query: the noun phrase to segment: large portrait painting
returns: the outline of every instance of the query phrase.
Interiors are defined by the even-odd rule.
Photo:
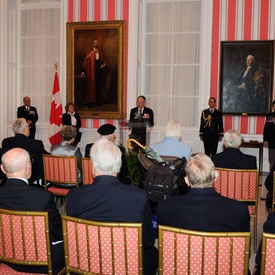
[[[120,119],[124,117],[124,44],[125,20],[116,20],[114,21],[85,22],[67,23],[67,102],[73,102],[75,106],[75,110],[80,114],[81,118],[103,118]]]
[[[273,98],[273,89],[272,91],[274,59],[273,61],[274,41],[240,41],[236,42],[221,42],[221,48],[220,101],[220,109],[224,114],[249,115],[264,115],[271,111],[271,107]]]

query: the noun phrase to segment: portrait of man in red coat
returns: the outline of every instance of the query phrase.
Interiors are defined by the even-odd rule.
[[[85,100],[90,106],[106,104],[108,92],[110,85],[110,67],[108,59],[103,50],[99,46],[98,40],[94,38],[92,45],[92,49],[88,51],[84,60],[83,65],[85,72],[82,73],[82,76],[86,76],[87,80],[87,88],[85,96]]]

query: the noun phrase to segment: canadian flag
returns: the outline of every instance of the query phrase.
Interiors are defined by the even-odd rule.
[[[52,98],[50,116],[49,138],[51,144],[54,145],[60,142],[61,142],[60,129],[61,131],[62,125],[62,103],[60,90],[59,85],[58,75],[56,71],[53,85]]]

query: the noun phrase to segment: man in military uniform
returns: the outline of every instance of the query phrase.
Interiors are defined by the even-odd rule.
[[[216,109],[215,108],[216,104],[216,100],[214,97],[210,97],[209,101],[208,102],[209,108],[202,111],[199,136],[200,136],[200,140],[203,141],[204,145],[205,154],[209,156],[215,155],[217,151],[218,141],[222,140],[224,131],[223,126],[222,113]]]

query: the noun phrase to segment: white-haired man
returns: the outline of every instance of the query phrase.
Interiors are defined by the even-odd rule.
[[[213,232],[250,232],[250,218],[247,205],[241,202],[231,199],[222,196],[215,191],[213,187],[213,183],[216,179],[217,173],[214,169],[213,163],[209,157],[202,153],[198,153],[191,156],[187,162],[186,167],[186,174],[185,181],[191,188],[187,194],[182,196],[173,197],[159,203],[157,214],[158,220],[158,224],[194,230]]]
[[[93,144],[90,155],[92,164],[92,172],[95,180],[92,185],[86,185],[70,190],[66,198],[67,208],[67,215],[85,219],[98,221],[129,222],[141,222],[143,226],[143,260],[144,274],[155,274],[157,267],[157,250],[154,246],[155,238],[151,217],[150,207],[148,197],[145,191],[132,186],[121,183],[117,177],[121,167],[121,151],[113,142],[106,138],[101,138]]]
[[[187,159],[189,158],[192,152],[192,147],[182,142],[181,143],[182,135],[182,129],[180,123],[176,120],[169,120],[166,126],[165,133],[165,138],[161,141],[150,145],[151,148],[157,151],[159,155],[166,156],[173,156],[181,158],[184,157]]]
[[[18,118],[14,123],[12,128],[15,136],[3,139],[2,144],[2,150],[5,152],[10,149],[18,147],[24,149],[29,152],[30,155],[32,155],[32,161],[35,162],[36,171],[33,171],[33,174],[30,180],[31,182],[39,179],[43,179],[44,176],[42,155],[48,153],[45,149],[42,141],[40,140],[32,139],[28,138],[30,134],[30,130],[29,125],[25,118]]]
[[[216,168],[217,167],[233,169],[257,169],[256,157],[246,154],[242,153],[239,148],[242,142],[242,138],[240,133],[237,131],[233,129],[226,131],[224,135],[224,144],[225,150],[222,152],[212,156],[212,160]]]

